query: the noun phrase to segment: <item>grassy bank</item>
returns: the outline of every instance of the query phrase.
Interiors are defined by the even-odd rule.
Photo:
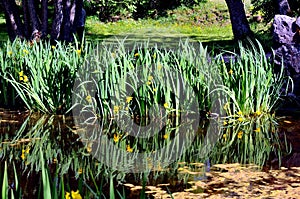
[[[87,20],[87,33],[90,38],[97,39],[114,35],[118,35],[135,34],[137,38],[141,37],[159,37],[163,40],[163,37],[188,37],[198,41],[206,42],[208,41],[231,40],[233,37],[229,18],[229,14],[226,5],[223,3],[209,2],[203,3],[192,8],[181,7],[175,10],[169,10],[166,15],[166,16],[155,19],[143,19],[136,21],[130,19],[116,22],[107,23],[99,22],[99,20],[91,17]]]
[[[154,19],[142,19],[138,20],[126,19],[115,22],[104,23],[99,21],[97,17],[93,16],[88,16],[86,23],[86,38],[89,40],[106,40],[111,41],[116,36],[123,38],[130,35],[131,39],[139,41],[151,38],[155,42],[163,42],[167,39],[177,42],[179,38],[189,38],[193,41],[200,41],[206,45],[224,49],[231,49],[233,36],[231,26],[228,9],[224,0],[209,0],[208,2],[198,4],[192,8],[182,7],[172,10],[168,10],[164,16],[161,16]],[[270,35],[263,32],[268,28],[263,24],[259,24],[250,20],[250,22],[252,29],[265,44],[269,45]],[[8,38],[6,31],[4,15],[2,15],[0,19],[0,36],[2,41],[6,41]],[[246,0],[246,12],[250,14],[250,2]]]

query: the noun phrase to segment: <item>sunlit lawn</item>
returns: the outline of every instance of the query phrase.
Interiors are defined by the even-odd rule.
[[[151,19],[133,20],[131,19],[108,23],[100,22],[96,17],[89,17],[86,24],[87,38],[102,40],[101,39],[113,36],[119,36],[134,35],[137,39],[155,38],[159,41],[164,40],[164,38],[191,38],[192,40],[204,42],[226,40],[231,40],[233,37],[229,15],[225,2],[215,2],[209,1],[192,8],[192,9],[184,7],[178,8],[174,10],[169,10],[165,16],[160,16],[155,19]]]

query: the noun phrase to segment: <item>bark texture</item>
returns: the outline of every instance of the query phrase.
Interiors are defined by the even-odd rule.
[[[227,4],[229,10],[231,23],[232,25],[232,29],[235,41],[236,40],[240,40],[244,39],[248,37],[252,37],[253,36],[253,32],[251,30],[245,13],[244,4],[242,0],[226,0],[226,4]]]
[[[81,16],[81,12],[83,5],[83,0],[51,0],[53,1],[45,0],[24,0],[20,1],[10,0],[0,0],[4,10],[5,14],[7,27],[9,36],[12,41],[18,37],[22,39],[35,40],[37,41],[44,38],[51,38],[51,40],[61,40],[65,41],[70,42],[74,40],[73,36],[77,29],[77,22]],[[49,9],[50,5],[54,10],[52,17],[49,14]],[[52,21],[52,26],[50,31],[48,21]],[[71,12],[72,8],[74,8],[74,12]]]

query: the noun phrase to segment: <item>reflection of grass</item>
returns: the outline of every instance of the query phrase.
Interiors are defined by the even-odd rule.
[[[39,119],[34,115],[27,119],[15,134],[1,137],[0,168],[5,168],[6,164],[11,165],[2,170],[0,176],[0,183],[5,191],[9,189],[16,197],[25,194],[29,197],[34,198],[38,195],[50,195],[54,198],[61,198],[67,194],[81,196],[85,198],[92,196],[96,197],[121,194],[125,198],[124,188],[131,183],[137,183],[146,180],[150,183],[170,183],[191,180],[205,180],[208,176],[203,173],[210,169],[211,164],[227,162],[255,163],[261,166],[265,163],[271,153],[275,154],[279,159],[285,152],[277,136],[277,128],[273,117],[266,116],[242,123],[235,121],[214,133],[216,137],[212,137],[204,142],[204,136],[213,134],[212,130],[208,130],[208,126],[217,124],[207,120],[201,122],[198,134],[195,138],[188,135],[195,130],[188,124],[180,124],[180,126],[187,125],[184,132],[180,134],[174,126],[168,126],[159,133],[160,128],[148,130],[157,133],[146,138],[139,138],[127,135],[124,126],[116,126],[113,120],[102,120],[92,130],[90,126],[74,126],[72,118],[61,116],[40,116]],[[145,173],[127,174],[123,171],[132,171],[132,169],[143,169]],[[185,147],[179,146],[180,140],[192,143]],[[209,141],[218,141],[212,151],[209,145],[214,143]],[[164,155],[158,151],[163,148],[167,151]],[[174,155],[178,155],[173,162],[168,162]],[[206,154],[202,153],[202,148],[209,149]],[[27,188],[40,190],[34,193]],[[7,188],[14,183],[14,188]],[[109,168],[107,162],[113,163]],[[120,135],[119,139],[115,139],[116,135]],[[128,146],[134,150],[128,151]],[[26,155],[22,158],[23,150]],[[117,171],[119,167],[123,172]],[[24,179],[27,180],[18,184]],[[166,134],[170,136],[164,138]],[[205,165],[206,160],[210,160]]]
[[[270,116],[266,115],[259,118],[254,118],[246,122],[234,121],[228,122],[223,128],[223,132],[220,141],[216,146],[213,151],[211,157],[212,162],[219,163],[234,163],[238,162],[242,164],[255,164],[261,166],[265,166],[271,154],[278,158],[280,164],[281,157],[285,154],[287,154],[290,148],[287,144],[279,140],[277,123],[274,116]]]

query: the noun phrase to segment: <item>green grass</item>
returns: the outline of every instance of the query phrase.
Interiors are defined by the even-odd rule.
[[[206,2],[192,8],[181,7],[175,10],[168,11],[166,16],[155,19],[142,19],[137,21],[130,19],[116,22],[104,23],[93,17],[89,17],[87,21],[86,30],[88,37],[86,38],[97,39],[101,39],[117,35],[119,36],[134,35],[137,40],[148,37],[163,41],[165,37],[180,38],[191,38],[195,41],[205,42],[210,41],[231,40],[233,37],[227,8],[224,3],[220,3]]]

